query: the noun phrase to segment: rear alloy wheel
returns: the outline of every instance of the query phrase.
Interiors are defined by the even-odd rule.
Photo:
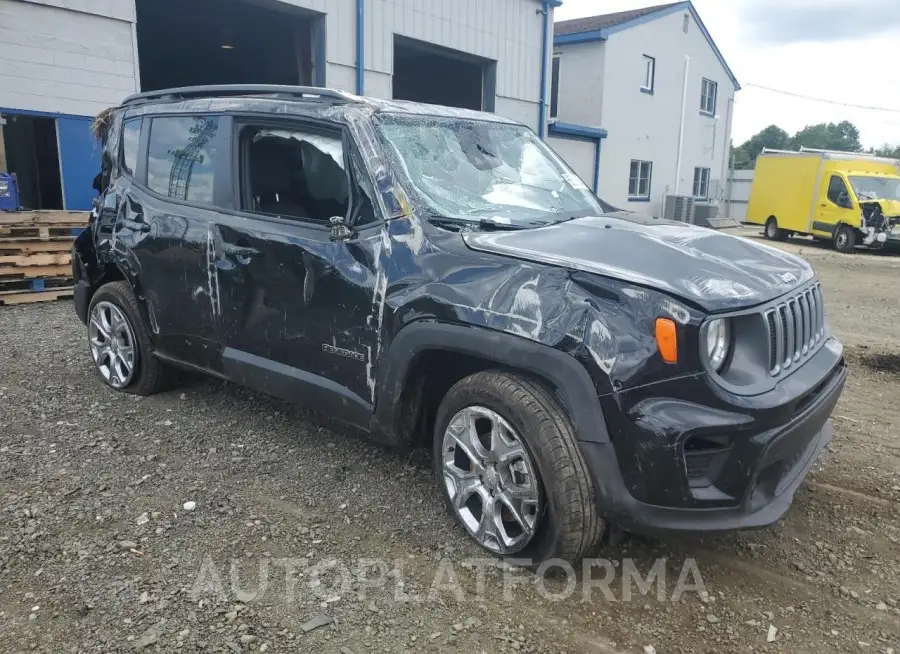
[[[777,219],[773,216],[768,218],[765,224],[764,233],[765,238],[778,241],[785,240],[787,236],[787,232],[784,230],[778,227]]]
[[[495,554],[506,555],[520,552],[533,539],[541,508],[540,488],[535,464],[516,431],[509,423],[493,410],[477,405],[464,408],[453,416],[444,434],[442,446],[442,469],[445,488],[456,517],[479,544]]]
[[[856,242],[856,230],[848,225],[841,225],[836,232],[834,239],[834,246],[837,251],[843,253],[852,253],[854,250]]]
[[[133,331],[125,315],[117,306],[106,301],[95,303],[90,314],[89,329],[90,349],[97,370],[106,383],[117,389],[125,388],[132,381],[136,367],[138,355]]]
[[[116,390],[137,395],[150,395],[171,387],[177,379],[174,370],[154,356],[149,334],[141,320],[141,314],[130,285],[122,280],[102,285],[92,297],[88,312],[88,337],[91,356],[98,374],[107,385]]]

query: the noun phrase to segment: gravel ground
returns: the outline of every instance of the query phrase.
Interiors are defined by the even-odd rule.
[[[900,258],[860,254],[846,257],[799,241],[778,246],[803,253],[821,273],[832,327],[845,340],[853,374],[833,418],[839,432],[782,522],[769,529],[710,538],[682,538],[659,541],[630,537],[600,552],[608,560],[570,586],[560,574],[548,579],[490,564],[446,516],[425,455],[402,456],[367,443],[284,403],[212,380],[191,380],[175,391],[144,399],[114,393],[93,376],[84,331],[68,302],[0,309],[0,652],[220,651],[393,652],[859,652],[900,654],[900,323]],[[629,572],[646,580],[653,571],[659,575],[645,596]],[[681,574],[705,590],[677,584]],[[612,574],[607,594],[597,584]]]

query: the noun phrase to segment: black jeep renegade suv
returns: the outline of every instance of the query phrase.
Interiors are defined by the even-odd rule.
[[[91,355],[101,378],[114,389],[146,395],[164,388],[174,367],[196,370],[303,404],[356,426],[386,445],[433,447],[436,472],[450,512],[476,541],[493,553],[541,561],[553,557],[575,560],[594,549],[608,521],[634,531],[723,530],[772,524],[787,510],[800,483],[834,432],[827,421],[847,377],[841,344],[829,333],[820,286],[807,262],[783,252],[717,231],[622,213],[596,199],[574,173],[526,127],[492,114],[359,97],[328,89],[232,86],[165,90],[131,97],[105,117],[103,164],[91,226],[75,242],[76,311],[87,327]]]

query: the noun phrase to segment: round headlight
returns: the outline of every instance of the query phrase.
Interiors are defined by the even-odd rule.
[[[710,321],[706,325],[706,333],[705,344],[708,358],[710,365],[714,371],[719,372],[725,363],[728,355],[731,343],[731,332],[729,319],[715,319]]]

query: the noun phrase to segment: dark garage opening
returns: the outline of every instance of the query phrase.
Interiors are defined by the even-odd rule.
[[[8,171],[16,175],[20,206],[29,209],[63,209],[63,199],[59,155],[57,142],[56,121],[52,118],[15,114],[4,114],[7,123],[2,127]]]
[[[461,52],[394,35],[394,46],[393,98],[398,99],[437,104],[479,110],[494,111],[496,63]]]
[[[319,77],[313,72],[324,67],[324,61],[317,61],[316,51],[324,51],[324,21],[321,15],[271,1],[221,0],[137,0],[137,36],[142,90],[209,84],[264,84],[311,85]]]

